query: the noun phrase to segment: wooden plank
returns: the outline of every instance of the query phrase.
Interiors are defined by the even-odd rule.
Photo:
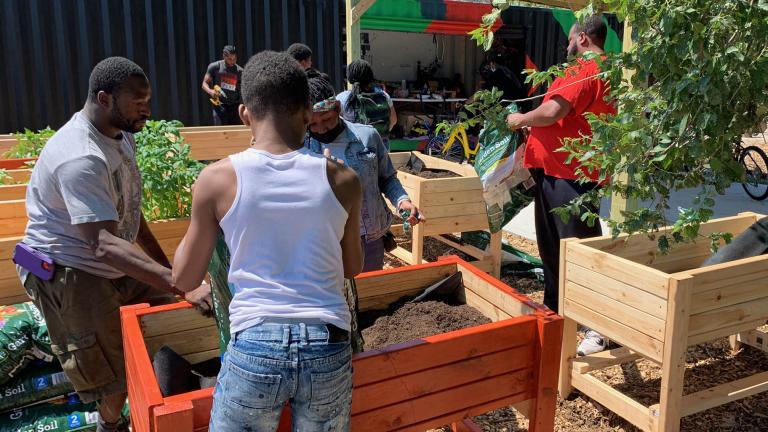
[[[140,323],[143,335],[145,339],[168,334],[176,333],[180,331],[216,326],[215,319],[203,316],[196,310],[192,308],[185,308],[168,311],[160,314],[151,314],[140,316]]]
[[[216,326],[207,327],[187,330],[155,336],[144,339],[148,351],[151,358],[164,344],[180,355],[182,355],[218,349],[218,334]]]
[[[153,420],[152,424],[155,431],[164,431],[193,432],[193,404],[189,401],[170,404],[164,404],[153,408]]]
[[[18,236],[24,234],[28,220],[26,217],[18,218],[0,219],[0,237]]]
[[[640,429],[647,432],[653,432],[653,424],[650,414],[650,409],[596,378],[588,374],[579,374],[574,371],[571,375],[573,386],[592,399],[633,424]]]
[[[618,280],[614,279],[571,262],[566,262],[565,267],[569,280],[584,287],[588,287],[593,291],[660,319],[665,319],[667,310],[666,300],[660,297],[637,288]]]
[[[525,403],[529,396],[528,392],[523,392],[473,406],[468,407],[433,418],[423,422],[416,423],[408,427],[396,429],[397,432],[422,432],[426,430],[434,429],[436,425],[440,426],[448,424],[452,421],[469,418],[495,410],[503,407],[514,406],[521,403]],[[351,430],[358,430],[353,428]],[[362,430],[368,430],[363,428]]]
[[[488,220],[486,214],[478,214],[474,215],[469,215],[453,217],[439,218],[434,219],[427,216],[427,220],[414,227],[414,231],[418,227],[423,227],[423,235],[432,236],[432,235],[445,234],[470,231],[484,230],[488,230]]]
[[[537,323],[538,327],[536,342],[537,362],[534,389],[535,393],[529,413],[529,431],[533,432],[554,430],[555,420],[555,414],[557,407],[558,368],[559,364],[564,320],[554,314],[549,316],[540,318]]]
[[[432,237],[433,238],[466,254],[478,259],[483,259],[491,256],[483,250],[473,246],[466,244],[462,244],[457,242],[450,238],[445,235],[440,235]]]
[[[620,344],[627,347],[658,363],[661,362],[663,348],[663,344],[657,340],[627,326],[622,323],[606,317],[570,299],[565,299],[564,304],[564,315],[573,319],[577,322],[586,326],[606,336]]]
[[[25,200],[26,194],[27,185],[21,184],[23,185],[0,185],[0,201],[21,200]]]
[[[534,365],[534,349],[532,344],[468,359],[433,368],[354,388],[352,415],[405,401],[470,383],[492,376],[496,376],[525,369],[530,371]]]
[[[413,261],[413,256],[411,252],[407,250],[400,246],[398,246],[395,250],[388,252],[397,258],[402,260],[406,262],[407,263],[412,263]]]
[[[456,265],[452,263],[445,264],[435,263],[416,268],[411,267],[394,269],[382,271],[365,273],[355,278],[358,292],[358,299],[361,301],[369,297],[388,293],[394,291],[403,291],[413,289],[423,289],[436,282],[450,276],[458,271]]]
[[[149,226],[152,232],[158,240],[178,238],[183,237],[187,230],[189,225],[189,218],[183,218],[179,219],[149,222]]]
[[[766,320],[764,319],[760,319],[750,322],[746,322],[735,325],[719,328],[713,331],[693,335],[689,335],[687,342],[688,346],[696,345],[732,335],[745,331],[759,327],[765,324]]]
[[[0,219],[5,219],[26,218],[26,204],[25,199],[21,199],[6,201],[0,201]]]
[[[420,205],[424,207],[459,204],[478,203],[485,203],[482,194],[477,191],[461,191],[457,192],[435,192],[428,194],[426,194],[420,198]]]
[[[520,371],[513,372],[491,377],[442,391],[373,410],[353,415],[351,430],[373,430],[377,431],[396,430],[412,430],[407,428],[411,426],[421,429],[442,426],[445,421],[441,417],[452,413],[465,411],[467,406],[483,404],[514,395],[520,395],[519,401],[527,399],[531,391],[530,370],[525,369]]]
[[[486,204],[483,202],[476,202],[474,203],[464,203],[447,205],[429,206],[422,205],[420,209],[429,220],[434,219],[447,218],[451,218],[470,215],[482,215],[487,218]],[[429,196],[428,192],[425,196]]]
[[[690,415],[731,402],[745,398],[768,390],[768,372],[762,372],[751,376],[684,396],[682,403],[682,416]]]
[[[559,245],[560,251],[558,269],[558,311],[564,318],[563,336],[562,338],[558,388],[561,398],[566,399],[572,391],[571,374],[571,365],[570,360],[576,357],[577,353],[577,323],[569,315],[565,313],[565,282],[568,277],[568,273],[569,269],[566,265],[566,259],[567,245],[576,239],[570,238],[568,239],[561,239]]]
[[[435,169],[449,171],[464,177],[479,177],[473,166],[465,164],[459,164],[440,158],[424,154],[418,151],[411,152],[411,154],[423,161],[427,169]]]
[[[470,292],[476,295],[500,309],[508,316],[520,316],[533,313],[536,310],[528,304],[522,302],[501,289],[488,283],[480,278],[479,276],[467,271],[463,271],[462,276],[466,294],[468,297]]]
[[[608,350],[584,356],[577,357],[571,361],[573,370],[577,373],[582,374],[612,366],[626,363],[637,360],[643,357],[639,354],[625,347],[621,347],[614,349]]]
[[[462,177],[458,178],[450,178],[428,179],[423,180],[422,185],[422,192],[425,193],[441,192],[464,191],[476,191],[481,194],[482,188],[482,183],[478,177]]]
[[[674,278],[670,283],[666,329],[662,366],[662,373],[659,409],[654,415],[658,414],[658,427],[663,430],[678,430],[680,426],[686,359],[687,341],[689,329],[689,323],[688,314],[690,309],[691,295],[691,288],[694,283],[694,278],[689,276],[682,278]]]
[[[6,170],[6,174],[11,177],[13,183],[25,184],[28,183],[31,177],[32,171],[31,169],[17,169],[13,170]]]
[[[695,284],[692,289],[695,294],[729,286],[736,283],[744,283],[762,277],[768,277],[768,256],[764,255],[756,256],[686,271],[680,274],[690,275],[695,277]]]
[[[525,316],[428,337],[402,344],[393,345],[382,349],[366,351],[356,356],[354,365],[355,369],[353,380],[356,387],[431,368],[491,353],[523,346],[529,345],[534,338],[536,318],[529,316]]]
[[[511,318],[512,316],[488,301],[471,290],[465,289],[465,293],[464,293],[466,304],[478,310],[485,316],[495,322]]]
[[[594,249],[576,241],[569,241],[566,246],[566,261],[573,263],[611,278],[618,280],[652,294],[663,299],[667,299],[667,292],[669,284],[669,275],[649,267],[631,261],[609,253]]]
[[[750,323],[759,320],[768,320],[768,297],[764,297],[757,299],[725,307],[707,311],[690,316],[689,333],[693,335],[714,331],[722,328],[727,327]]]
[[[760,267],[766,267],[758,271],[752,271],[746,265],[744,270],[745,274],[731,279],[722,280],[722,285],[718,288],[702,292],[695,289],[699,285],[694,285],[692,300],[691,314],[696,314],[713,310],[728,306],[755,300],[766,296],[765,285],[768,278],[768,261],[759,261],[751,264],[760,264]]]
[[[593,311],[609,319],[619,322],[632,329],[640,332],[660,342],[664,341],[665,321],[656,317],[626,305],[569,280],[565,281],[565,298],[570,299],[583,305]]]

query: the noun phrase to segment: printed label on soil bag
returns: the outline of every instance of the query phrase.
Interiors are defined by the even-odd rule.
[[[39,311],[31,302],[6,306],[0,306],[0,384],[4,383],[16,376],[33,358],[42,358],[46,360],[52,360],[50,348],[50,342],[47,332],[47,327]]]
[[[62,371],[58,363],[48,364],[38,361],[40,363],[29,365],[21,375],[5,384],[0,386],[0,411],[9,409],[22,407],[74,392],[73,386]]]

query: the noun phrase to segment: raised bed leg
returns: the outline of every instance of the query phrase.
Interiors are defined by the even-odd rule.
[[[735,352],[741,349],[743,343],[739,340],[739,336],[740,335],[737,334],[729,336],[729,343],[732,351]]]
[[[412,260],[411,264],[421,264],[423,261],[423,251],[424,241],[423,228],[421,224],[416,224],[418,225],[412,227]]]
[[[657,412],[651,412],[654,416],[658,415],[658,423],[655,423],[656,431],[667,432],[679,431],[682,412],[682,404],[685,368],[685,356],[687,348],[691,292],[693,285],[693,277],[688,276],[683,278],[676,278],[671,281],[669,290],[668,307],[662,363],[662,373],[660,401]]]
[[[502,253],[501,249],[502,243],[502,229],[496,233],[492,233],[490,237],[490,246],[489,248],[491,256],[492,264],[492,270],[491,274],[495,277],[499,279],[501,270],[501,257]]]
[[[566,278],[565,253],[567,242],[575,239],[561,239],[560,246],[559,279],[558,283],[559,295],[559,309],[558,313],[565,318],[564,323],[561,350],[560,368],[558,388],[561,398],[566,399],[572,391],[571,376],[571,365],[570,360],[576,357],[577,351],[577,322],[565,316],[563,312],[564,304],[564,287]]]

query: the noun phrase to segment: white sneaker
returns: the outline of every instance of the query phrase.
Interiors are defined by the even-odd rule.
[[[607,348],[609,340],[595,331],[591,330],[587,330],[584,340],[579,345],[577,349],[577,355],[583,356],[603,351]]]

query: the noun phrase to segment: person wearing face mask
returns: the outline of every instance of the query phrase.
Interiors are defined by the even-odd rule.
[[[603,235],[599,223],[590,226],[578,216],[572,216],[568,222],[564,222],[551,210],[567,204],[579,196],[599,187],[599,172],[584,172],[594,181],[585,183],[578,181],[578,172],[582,170],[577,158],[566,164],[568,153],[556,151],[563,146],[563,139],[591,136],[591,129],[584,114],[611,115],[617,113],[614,104],[606,99],[609,94],[608,84],[600,78],[600,67],[595,59],[581,58],[587,53],[603,54],[607,28],[601,16],[593,16],[580,23],[574,24],[569,33],[568,56],[576,57],[576,62],[564,75],[553,82],[539,107],[531,112],[510,114],[507,118],[507,124],[512,130],[530,126],[530,133],[524,157],[524,166],[530,169],[536,183],[535,202],[535,224],[539,251],[543,262],[545,290],[544,302],[551,310],[558,311],[558,291],[560,240],[568,237],[585,238]],[[596,332],[590,330],[577,350],[581,356],[605,350],[608,340]],[[600,209],[591,206],[584,209],[598,214]]]
[[[364,272],[383,269],[385,249],[385,239],[394,217],[385,204],[382,194],[400,211],[409,211],[409,222],[413,225],[425,220],[418,210],[412,203],[397,177],[396,173],[381,137],[372,126],[348,122],[340,117],[340,105],[334,89],[326,75],[310,69],[308,74],[313,111],[305,144],[309,149],[317,153],[324,153],[354,169],[361,181],[363,188],[363,202],[360,226],[364,252]]]

